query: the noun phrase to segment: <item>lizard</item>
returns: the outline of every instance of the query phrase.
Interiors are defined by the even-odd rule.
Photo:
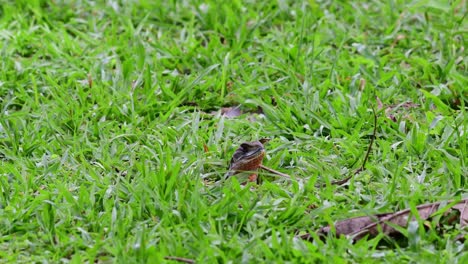
[[[250,182],[257,181],[258,177],[256,171],[260,168],[277,175],[291,180],[291,176],[277,171],[267,167],[262,164],[263,157],[265,156],[265,150],[263,145],[271,139],[264,138],[257,141],[247,142],[242,143],[238,149],[235,152],[232,158],[225,179],[240,172],[251,172],[249,179]],[[332,185],[342,185],[348,182],[354,175],[358,174],[366,168],[366,163],[369,157],[374,141],[376,137],[378,118],[374,108],[372,108],[374,116],[374,126],[373,135],[368,146],[367,151],[361,166],[353,173],[352,173],[347,177],[341,180],[336,180],[329,183]],[[326,184],[317,184],[314,186],[320,188],[326,186]],[[353,167],[357,160],[350,166]]]
[[[264,144],[270,140],[268,139],[261,139],[257,141],[247,142],[242,143],[238,149],[234,153],[231,159],[230,164],[228,168],[228,172],[226,173],[225,178],[228,178],[234,175],[242,172],[246,172],[251,173],[247,180],[250,182],[257,182],[258,178],[257,171],[262,164],[263,159],[265,155],[265,151]]]

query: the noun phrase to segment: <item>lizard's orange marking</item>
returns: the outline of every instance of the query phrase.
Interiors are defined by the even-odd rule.
[[[249,182],[256,182],[258,177],[257,178],[257,174],[253,174],[248,177]]]

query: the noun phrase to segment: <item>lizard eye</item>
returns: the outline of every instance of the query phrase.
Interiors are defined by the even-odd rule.
[[[250,147],[250,145],[245,143],[243,143],[239,146],[244,149],[249,149]]]

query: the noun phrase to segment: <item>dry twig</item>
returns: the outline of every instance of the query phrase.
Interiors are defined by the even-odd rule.
[[[195,260],[186,258],[179,257],[173,256],[165,256],[167,257],[163,257],[167,260],[171,260],[179,262],[186,263],[194,264],[195,262]]]
[[[373,113],[374,117],[374,125],[373,134],[370,142],[365,156],[362,164],[354,173],[344,179],[340,180],[333,181],[329,184],[334,185],[342,185],[346,183],[355,175],[356,175],[365,169],[365,166],[369,157],[374,141],[376,137],[377,125],[378,118],[374,108],[372,108]],[[260,165],[260,168],[277,175],[288,179],[292,179],[290,175],[279,172],[263,165]],[[324,183],[322,184],[317,184],[316,187],[318,188],[322,188],[326,186],[328,184]]]

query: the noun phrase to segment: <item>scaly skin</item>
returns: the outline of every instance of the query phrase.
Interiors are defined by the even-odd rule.
[[[226,174],[226,178],[241,172],[254,172],[248,177],[250,182],[257,181],[257,175],[255,172],[259,167],[262,163],[263,158],[265,154],[263,143],[267,143],[268,139],[262,139],[258,141],[248,142],[242,143],[239,148],[235,151],[231,160],[228,173]]]

